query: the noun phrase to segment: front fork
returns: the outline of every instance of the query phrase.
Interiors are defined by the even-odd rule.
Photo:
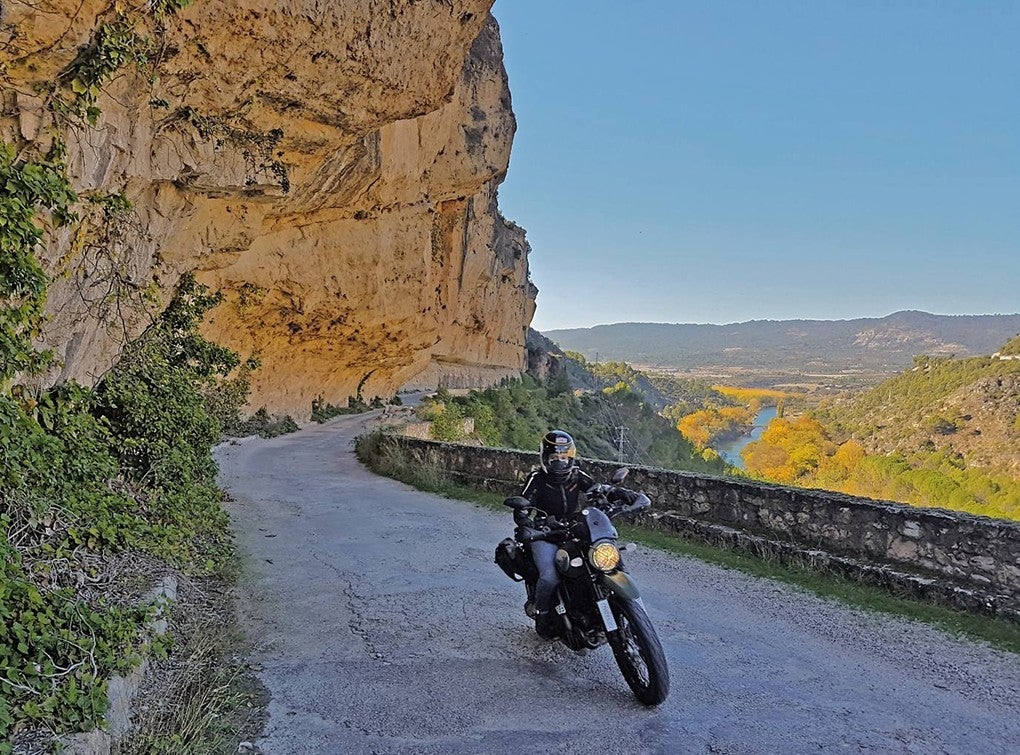
[[[618,570],[608,574],[600,572],[593,576],[593,591],[597,607],[607,633],[618,631],[618,626],[608,601],[610,595],[641,603],[639,591],[636,585],[625,572]],[[562,583],[557,591],[558,601],[554,609],[558,616],[569,630],[572,624],[567,616]],[[534,601],[535,585],[525,581],[528,600],[525,605],[525,612],[530,618],[534,618],[536,610]]]
[[[623,571],[618,571],[611,574],[600,573],[592,585],[595,602],[607,635],[618,631],[619,627],[609,604],[609,595],[617,595],[623,598],[640,602],[640,597],[636,586]],[[559,590],[560,599],[555,609],[567,630],[571,630],[571,623],[566,613],[566,609],[561,586]]]
[[[618,570],[611,573],[600,573],[594,585],[597,606],[603,621],[607,634],[619,630],[618,626],[608,600],[612,596],[641,603],[640,593],[636,585],[624,571]]]

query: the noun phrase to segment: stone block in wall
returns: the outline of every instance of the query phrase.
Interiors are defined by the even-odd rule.
[[[411,423],[405,426],[402,431],[405,436],[423,439],[428,439],[431,435],[432,422],[421,422],[417,423]]]
[[[972,567],[976,567],[986,571],[992,571],[996,566],[995,559],[989,556],[974,556],[970,558],[969,562]]]
[[[916,540],[922,537],[922,532],[920,523],[911,520],[907,520],[902,523],[898,529],[901,535],[907,538]]]
[[[1020,582],[1020,566],[1016,566],[1008,564],[1000,565],[1000,567],[1006,576],[1006,581],[1013,582]]]
[[[846,525],[856,522],[856,512],[845,506],[839,506],[836,511],[834,518],[836,522]]]
[[[897,537],[889,546],[888,552],[894,558],[898,560],[909,561],[915,560],[918,554],[918,547],[916,541],[901,537]]]

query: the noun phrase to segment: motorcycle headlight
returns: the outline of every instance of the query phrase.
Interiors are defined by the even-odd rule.
[[[605,572],[609,572],[617,568],[620,561],[620,552],[616,545],[610,542],[601,542],[592,547],[589,553],[589,559],[593,566],[598,569]]]

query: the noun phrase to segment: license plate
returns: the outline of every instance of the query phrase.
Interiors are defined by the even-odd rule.
[[[608,603],[607,599],[603,599],[596,602],[607,632],[612,632],[618,629],[616,622]]]

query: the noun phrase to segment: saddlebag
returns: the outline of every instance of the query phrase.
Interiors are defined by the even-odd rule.
[[[506,538],[497,545],[495,550],[494,563],[514,581],[523,581],[525,571],[524,558],[519,545],[513,538]]]

